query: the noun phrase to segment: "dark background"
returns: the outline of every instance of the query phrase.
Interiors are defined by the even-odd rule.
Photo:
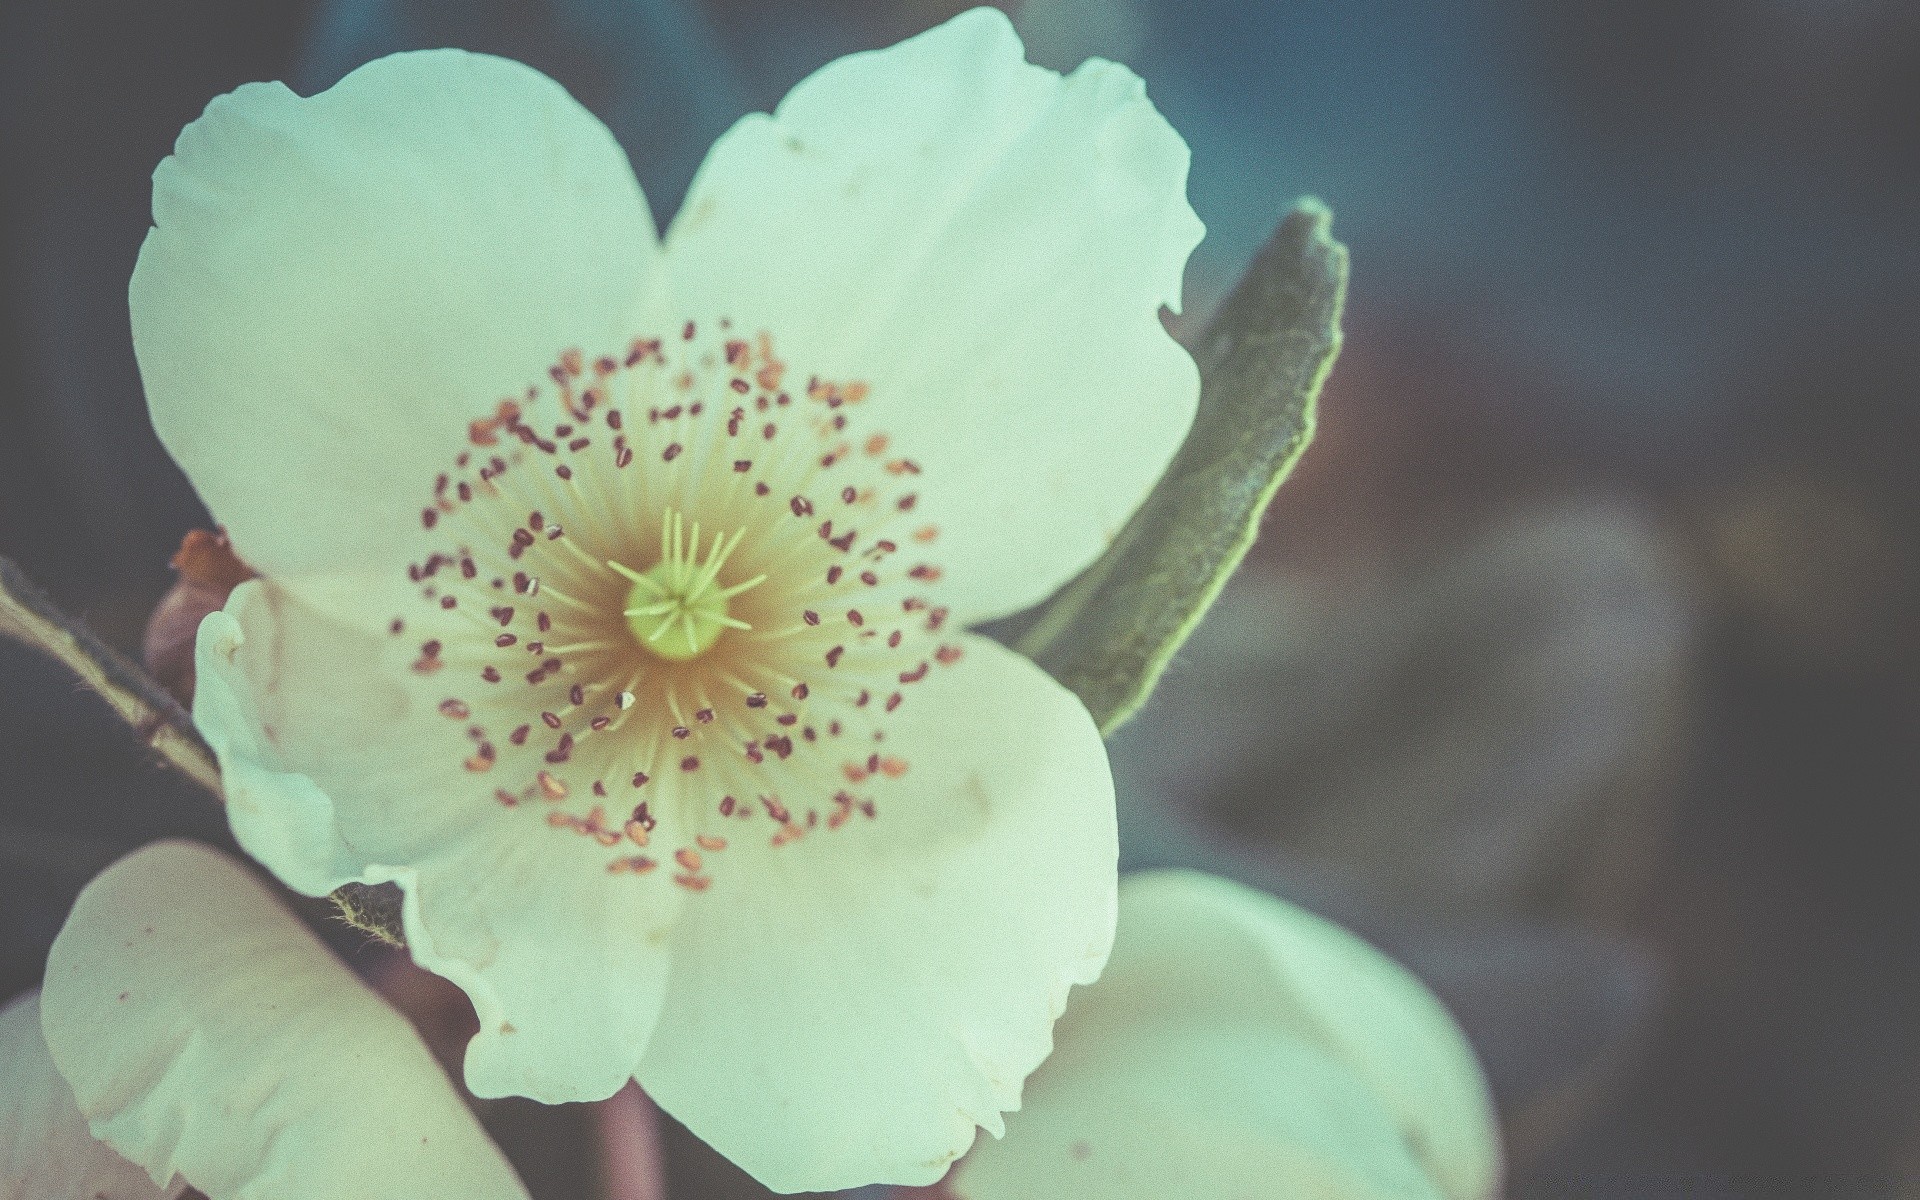
[[[1485,1059],[1508,1123],[1515,1197],[1920,1196],[1920,670],[1920,499],[1913,462],[1920,429],[1920,8],[1894,0],[1623,0],[1615,4],[1037,0],[1014,9],[1036,62],[1067,69],[1090,53],[1127,60],[1194,151],[1190,196],[1210,231],[1189,272],[1191,333],[1295,195],[1323,196],[1354,256],[1347,348],[1324,398],[1321,437],[1275,506],[1253,559],[1146,714],[1115,741],[1128,865],[1186,861],[1263,884],[1344,918],[1419,969],[1454,1007]],[[209,98],[248,80],[281,77],[310,92],[378,53],[440,43],[512,54],[560,78],[622,136],[663,227],[711,138],[833,56],[923,29],[957,4],[829,0],[442,0],[0,0],[0,548],[115,644],[134,649],[182,532],[207,518],[149,430],[130,345],[124,288],[148,221],[149,173]],[[213,804],[147,763],[122,729],[54,667],[0,645],[0,998],[30,986],[75,890],[118,852],[165,832],[224,838]],[[683,1133],[671,1133],[668,1165],[677,1196],[754,1195]],[[519,1156],[538,1192],[565,1196],[571,1186],[530,1151]]]

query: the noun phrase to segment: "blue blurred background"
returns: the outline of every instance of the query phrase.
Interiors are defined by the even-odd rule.
[[[1194,150],[1190,197],[1210,231],[1190,270],[1183,333],[1194,333],[1294,196],[1319,194],[1354,254],[1347,348],[1324,398],[1322,436],[1278,501],[1254,556],[1146,713],[1115,740],[1127,866],[1182,862],[1233,874],[1333,913],[1416,967],[1454,1008],[1488,1064],[1508,1127],[1516,1197],[1920,1196],[1920,669],[1920,496],[1912,463],[1920,425],[1920,7],[1891,0],[1622,0],[1618,4],[1030,0],[1009,5],[1036,61],[1065,70],[1092,54],[1129,62]],[[148,221],[149,173],[210,97],[252,79],[281,78],[308,92],[392,49],[451,44],[528,60],[563,82],[619,134],[664,226],[711,139],[836,54],[895,41],[958,10],[943,0],[177,0],[4,0],[0,39],[0,547],[117,645],[135,650],[181,534],[207,518],[149,430],[128,334],[125,285]],[[74,890],[117,852],[164,832],[224,838],[214,806],[147,763],[101,707],[27,652],[0,645],[0,998],[31,985]],[[539,1149],[566,1115],[507,1108],[489,1117],[541,1196],[584,1195],[592,1183]],[[671,1132],[667,1166],[676,1197],[760,1195],[683,1132]]]

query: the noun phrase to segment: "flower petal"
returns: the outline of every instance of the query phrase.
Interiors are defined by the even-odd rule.
[[[317,896],[364,875],[371,864],[411,860],[454,834],[472,821],[476,806],[446,795],[459,761],[433,752],[449,735],[457,741],[461,731],[433,712],[431,694],[404,669],[393,669],[383,642],[325,617],[271,580],[244,583],[200,627],[196,651],[195,723],[222,763],[228,818],[241,845],[295,890]]]
[[[481,1025],[465,1056],[465,1079],[470,1090],[481,1097],[526,1096],[547,1103],[604,1100],[632,1079],[667,992],[669,936],[680,904],[664,870],[642,877],[608,875],[606,852],[595,853],[592,841],[494,819],[410,866],[369,873],[370,880],[385,874],[405,889],[403,916],[409,950],[416,963],[461,985],[474,1004]]]
[[[158,1179],[178,1174],[214,1200],[313,1196],[518,1197],[527,1195],[404,1019],[351,975],[247,872],[211,849],[165,841],[140,849],[109,868],[83,891],[49,956],[41,1017],[48,1047],[97,1135]]]
[[[1036,1077],[1027,1107],[1010,1118],[1007,1136],[997,1143],[983,1138],[961,1163],[948,1187],[960,1200],[1161,1200],[1165,1197],[1313,1197],[1317,1200],[1442,1200],[1401,1140],[1399,1127],[1366,1085],[1343,1064],[1303,1039],[1273,1029],[1168,1022],[1135,1024],[1103,1039],[1096,1059],[1061,1048]]]
[[[1195,873],[1171,871],[1132,876],[1121,887],[1119,936],[1106,976],[1076,1001],[1059,1028],[1059,1050],[1035,1077],[1026,1107],[1001,1143],[981,1142],[964,1160],[950,1186],[968,1200],[1065,1195],[1118,1200],[1182,1193],[1234,1194],[1265,1178],[1257,1192],[1362,1198],[1428,1195],[1456,1200],[1485,1200],[1496,1193],[1501,1171],[1498,1137],[1484,1080],[1464,1039],[1437,1000],[1405,970],[1331,923],[1250,889]]]
[[[42,1035],[38,992],[25,994],[0,1010],[0,1195],[10,1200],[72,1200],[76,1197],[92,1197],[96,1200],[167,1200],[185,1188],[184,1181],[175,1180],[163,1189],[141,1169],[92,1136],[65,1080],[59,1076]]]
[[[464,725],[443,716],[430,682],[394,665],[386,641],[330,621],[271,582],[244,583],[201,627],[194,720],[222,762],[229,820],[241,845],[297,891],[319,896],[346,882],[398,882],[407,893],[403,914],[410,952],[418,964],[466,989],[482,1022],[465,1064],[468,1086],[479,1096],[518,1094],[549,1102],[603,1099],[631,1078],[665,993],[667,933],[681,901],[667,874],[609,876],[604,850],[544,827],[540,814],[499,805],[489,777],[460,769],[470,747]]]
[[[400,585],[436,475],[461,447],[470,423],[539,380],[567,347],[611,343],[626,331],[659,254],[651,217],[623,153],[605,128],[548,78],[518,63],[456,50],[395,55],[365,65],[322,94],[302,99],[279,83],[251,84],[213,101],[154,174],[154,221],[129,288],[134,341],[156,429],[247,562],[340,613],[384,609],[371,598]]]
[[[666,239],[674,299],[690,316],[728,314],[743,328],[766,328],[804,369],[870,383],[868,405],[902,452],[921,465],[922,512],[936,526],[957,614],[968,622],[1009,613],[1041,599],[1098,556],[1158,478],[1189,427],[1199,392],[1195,365],[1160,325],[1160,306],[1179,307],[1183,265],[1203,230],[1184,197],[1189,152],[1126,68],[1094,59],[1066,78],[1030,64],[1004,15],[983,7],[887,50],[840,58],[798,85],[771,116],[748,115],[713,147]]]
[[[881,800],[877,818],[820,827],[782,848],[743,838],[727,851],[710,890],[688,901],[675,936],[667,1004],[637,1077],[654,1101],[775,1190],[828,1190],[877,1182],[932,1183],[971,1142],[977,1122],[999,1132],[1001,1111],[1018,1105],[1022,1080],[1045,1056],[1069,986],[1097,977],[1112,938],[1116,847],[1111,785],[1099,736],[1078,702],[1029,662],[981,638],[968,638],[961,662],[933,675],[888,729],[886,745],[910,764],[894,797]]]

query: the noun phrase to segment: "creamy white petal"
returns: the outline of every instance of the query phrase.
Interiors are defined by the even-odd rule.
[[[523,1198],[526,1193],[405,1020],[349,973],[245,870],[206,847],[164,841],[136,851],[105,871],[83,891],[49,956],[41,1022],[53,1057],[96,1135],[161,1180],[177,1173],[213,1200],[292,1200],[323,1194],[382,1200]]]
[[[1025,63],[1021,43],[1002,13],[983,7],[889,49],[841,58],[799,84],[771,116],[749,115],[714,145],[666,239],[672,297],[691,316],[729,315],[746,328],[767,328],[806,369],[871,385],[865,404],[902,454],[921,464],[921,513],[941,530],[937,546],[957,615],[968,621],[1009,613],[1044,597],[1098,555],[1158,478],[1189,426],[1199,390],[1195,364],[1159,324],[1162,304],[1178,310],[1183,269],[1203,230],[1184,197],[1189,152],[1125,67],[1093,59],[1068,77]]]
[[[592,842],[539,829],[492,822],[411,865],[368,874],[391,877],[407,891],[403,912],[408,948],[416,963],[461,985],[473,1002],[481,1024],[464,1060],[467,1086],[480,1097],[522,1095],[548,1103],[603,1100],[632,1079],[666,996],[669,960],[667,948],[680,900],[664,870],[641,879],[607,874],[605,852],[595,853]]]
[[[907,773],[880,800],[877,818],[814,831],[782,848],[741,838],[715,866],[712,889],[688,901],[675,936],[667,1005],[637,1077],[653,1100],[776,1191],[828,1190],[866,1183],[931,1183],[970,1144],[977,1123],[999,1133],[1002,1111],[1017,1106],[1023,1079],[1045,1056],[1069,987],[1097,977],[1111,942],[1117,853],[1110,779],[1098,733],[1079,703],[1029,662],[983,639],[968,638],[962,661],[932,676],[888,729],[885,746],[909,762]]]
[[[225,611],[209,615],[200,634],[195,721],[222,762],[229,820],[241,844],[296,890],[319,896],[346,882],[398,882],[408,894],[403,913],[414,961],[464,987],[482,1023],[469,1049],[465,1075],[476,1095],[522,1094],[549,1102],[602,1099],[633,1074],[665,992],[667,935],[681,898],[665,872],[646,878],[608,875],[605,853],[586,840],[554,834],[535,813],[500,806],[491,776],[468,773],[460,765],[471,749],[463,724],[444,717],[431,683],[394,664],[388,642],[331,621],[269,582],[253,582],[236,589]]]
[[[605,128],[550,79],[516,62],[446,49],[396,55],[365,65],[322,94],[302,99],[279,83],[251,84],[213,101],[154,174],[154,221],[129,288],[134,342],[156,429],[247,562],[338,612],[385,622],[381,591],[402,586],[436,475],[462,446],[470,422],[525,391],[567,347],[622,344],[659,254],[651,217],[623,152]]]
[[[400,649],[316,612],[274,581],[252,581],[234,590],[225,608],[202,621],[196,652],[195,723],[222,763],[228,819],[241,845],[297,891],[316,896],[363,875],[374,863],[407,861],[454,837],[488,811],[456,791],[459,757],[434,752],[451,742],[458,750],[460,730],[433,712],[434,692],[392,659]]]
[[[169,1200],[186,1186],[176,1179],[165,1189],[148,1178],[147,1173],[92,1136],[65,1080],[57,1072],[42,1035],[38,992],[24,994],[0,1011],[0,1197],[4,1200],[74,1200],[78,1196],[99,1200]]]
[[[1248,1194],[1324,1195],[1337,1200],[1424,1195],[1457,1200],[1484,1200],[1496,1194],[1501,1171],[1499,1144],[1485,1083],[1467,1044],[1436,999],[1405,970],[1325,920],[1239,885],[1188,872],[1158,872],[1129,878],[1121,887],[1119,936],[1106,976],[1076,1000],[1059,1029],[1059,1050],[1036,1076],[1004,1142],[976,1145],[950,1183],[967,1200],[999,1200],[1068,1194],[1099,1200],[1226,1194],[1271,1180]]]

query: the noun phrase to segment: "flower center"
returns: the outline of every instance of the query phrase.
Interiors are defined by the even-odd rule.
[[[669,507],[663,516],[660,560],[644,574],[611,559],[606,565],[631,582],[624,611],[629,628],[642,647],[670,662],[687,662],[711,649],[726,629],[750,630],[752,625],[730,615],[728,601],[765,581],[764,573],[729,586],[722,586],[717,577],[748,531],[738,527],[730,537],[716,533],[704,560],[700,551],[700,525],[694,521],[689,534],[682,513]]]
[[[776,851],[882,815],[890,787],[912,764],[886,741],[887,723],[931,671],[959,661],[962,647],[942,641],[941,568],[925,559],[940,534],[918,505],[920,466],[863,420],[869,385],[792,372],[763,332],[741,337],[723,319],[714,328],[687,321],[674,336],[638,337],[620,354],[562,353],[542,381],[477,417],[422,499],[423,558],[405,568],[421,602],[389,623],[413,673],[436,680],[451,755],[475,781],[475,802],[539,817],[527,829],[577,837],[612,875],[644,875],[663,867],[687,891],[704,891],[743,838]]]

